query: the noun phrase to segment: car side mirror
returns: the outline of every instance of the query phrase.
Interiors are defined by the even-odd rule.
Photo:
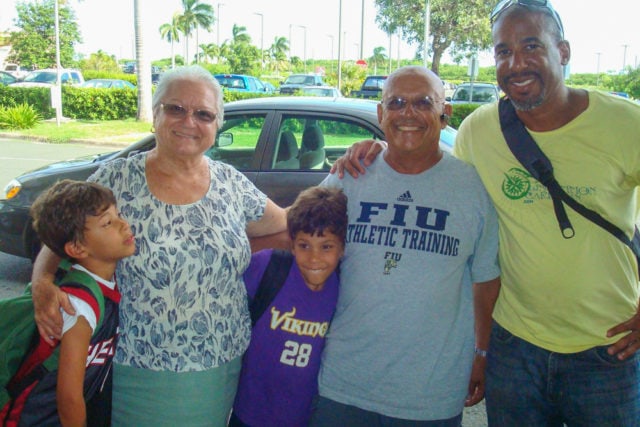
[[[452,98],[450,97],[452,96],[447,96],[446,98],[445,96],[445,101],[450,102]]]

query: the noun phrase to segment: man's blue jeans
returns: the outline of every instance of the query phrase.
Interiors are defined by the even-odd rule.
[[[486,393],[486,404],[489,427],[561,427],[563,423],[570,427],[577,426],[608,427],[640,427],[640,353],[636,354],[625,361],[619,361],[616,357],[608,355],[606,346],[593,348],[582,352],[569,354],[554,353],[533,345],[515,336],[494,322],[491,337],[487,368]]]

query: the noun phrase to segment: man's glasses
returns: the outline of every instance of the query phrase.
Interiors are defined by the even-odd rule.
[[[425,97],[417,98],[412,100],[408,100],[404,98],[400,97],[392,97],[385,100],[381,101],[381,103],[387,110],[392,111],[398,111],[402,110],[407,107],[410,103],[416,111],[432,111],[436,103],[439,103],[428,96],[423,96]]]
[[[490,16],[490,21],[492,25],[505,10],[515,5],[521,5],[530,8],[536,8],[545,10],[552,16],[560,31],[561,37],[564,38],[564,27],[558,14],[552,6],[549,0],[501,0],[493,10]]]
[[[160,105],[164,112],[168,116],[180,119],[184,119],[189,114],[193,114],[194,118],[199,122],[209,124],[215,121],[217,115],[213,112],[203,109],[197,109],[193,110],[189,109],[177,104],[166,104],[162,103]]]

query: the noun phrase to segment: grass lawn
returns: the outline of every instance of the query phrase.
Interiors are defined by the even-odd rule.
[[[66,119],[58,126],[55,119],[42,122],[31,129],[9,131],[7,130],[1,130],[0,132],[8,135],[25,136],[44,141],[54,143],[65,143],[74,140],[88,140],[105,143],[131,143],[150,133],[151,123],[138,122],[134,119],[109,121],[71,120]]]

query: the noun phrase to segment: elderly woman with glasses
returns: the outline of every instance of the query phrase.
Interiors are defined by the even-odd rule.
[[[216,133],[223,120],[223,98],[220,86],[210,73],[198,66],[177,69],[163,74],[153,98],[153,123],[156,135],[156,147],[148,152],[104,164],[90,179],[109,187],[116,196],[121,213],[130,223],[137,240],[137,252],[120,263],[115,276],[122,294],[119,337],[115,358],[113,382],[113,424],[130,426],[185,425],[225,426],[237,385],[241,357],[249,344],[250,324],[242,275],[250,260],[249,238],[286,230],[285,212],[262,193],[242,174],[230,166],[210,160],[204,154],[214,143]],[[34,266],[34,294],[40,331],[48,336],[59,336],[59,302],[66,309],[68,304],[50,283],[52,267],[59,261],[45,247]]]

